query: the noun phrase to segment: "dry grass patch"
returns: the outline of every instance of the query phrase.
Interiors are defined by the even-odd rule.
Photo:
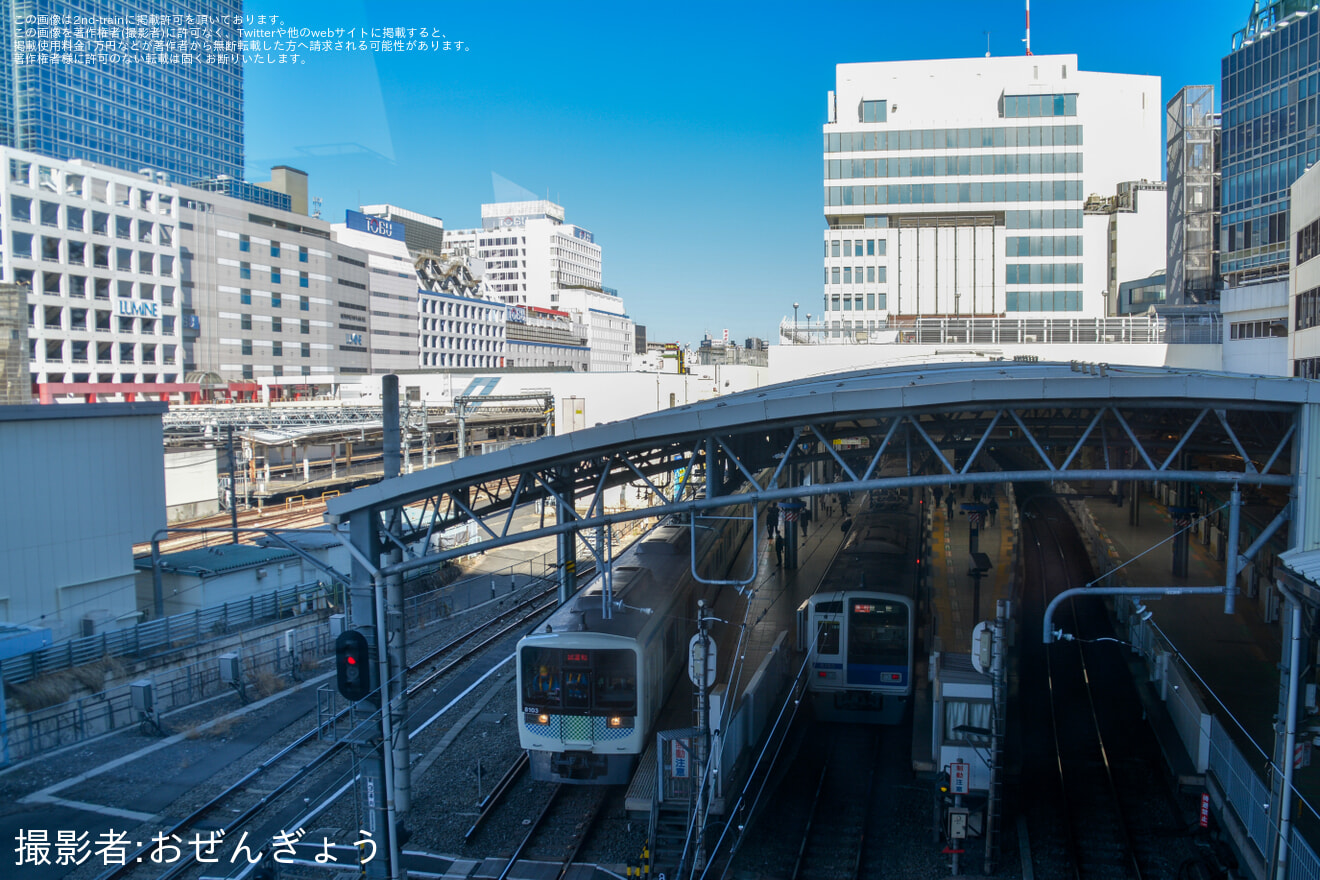
[[[104,688],[108,673],[112,678],[123,674],[125,667],[117,659],[106,657],[99,661],[41,676],[23,683],[13,684],[6,682],[7,695],[26,711],[33,711],[59,705],[85,693],[100,693]]]

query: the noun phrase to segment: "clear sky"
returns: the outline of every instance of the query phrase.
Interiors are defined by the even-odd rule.
[[[1005,55],[1023,52],[1022,0],[776,3],[480,2],[362,2],[358,0],[248,0],[245,15],[277,15],[285,25],[311,29],[423,29],[464,46],[447,52],[299,52],[306,63],[245,65],[246,161],[249,180],[267,180],[271,165],[289,164],[310,173],[310,194],[322,198],[322,217],[336,223],[359,204],[388,203],[442,218],[449,229],[478,226],[481,203],[510,198],[505,180],[565,206],[567,221],[591,230],[603,250],[604,285],[618,289],[633,320],[648,327],[648,339],[697,343],[703,335],[775,339],[779,318],[819,311],[822,215],[821,129],[837,63],[985,55]],[[1035,0],[1031,44],[1034,54],[1077,54],[1082,70],[1161,76],[1165,101],[1186,84],[1219,84],[1219,62],[1250,10],[1248,0],[1109,0],[1103,3]]]

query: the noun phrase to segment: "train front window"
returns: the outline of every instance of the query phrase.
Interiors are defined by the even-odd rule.
[[[526,647],[522,651],[522,692],[525,706],[540,709],[558,708],[561,702],[562,688],[561,651],[557,649]]]
[[[636,713],[637,700],[636,655],[631,650],[598,650],[593,652],[595,685],[594,703],[597,708],[624,715]]]
[[[905,666],[908,661],[909,610],[904,603],[892,600],[852,599],[849,605],[847,661],[851,664],[883,666]]]
[[[818,621],[816,645],[816,654],[838,655],[840,647],[840,626],[838,621]]]
[[[636,715],[637,683],[635,653],[628,650],[600,650],[541,648],[528,646],[521,650],[521,689],[524,708],[528,711],[568,711],[574,714]]]

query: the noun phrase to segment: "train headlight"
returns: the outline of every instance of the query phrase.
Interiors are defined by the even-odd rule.
[[[618,716],[611,716],[608,721],[608,726],[611,728],[619,728],[623,726],[623,719]]]
[[[544,725],[549,725],[549,715],[545,713],[542,713],[537,716],[537,723]]]

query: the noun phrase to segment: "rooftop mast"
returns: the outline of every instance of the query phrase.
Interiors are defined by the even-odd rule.
[[[1025,0],[1026,8],[1025,10],[1026,14],[1025,25],[1026,23],[1025,34],[1025,42],[1026,50],[1025,54],[1029,56],[1033,54],[1031,50],[1030,39],[1030,0]]]

